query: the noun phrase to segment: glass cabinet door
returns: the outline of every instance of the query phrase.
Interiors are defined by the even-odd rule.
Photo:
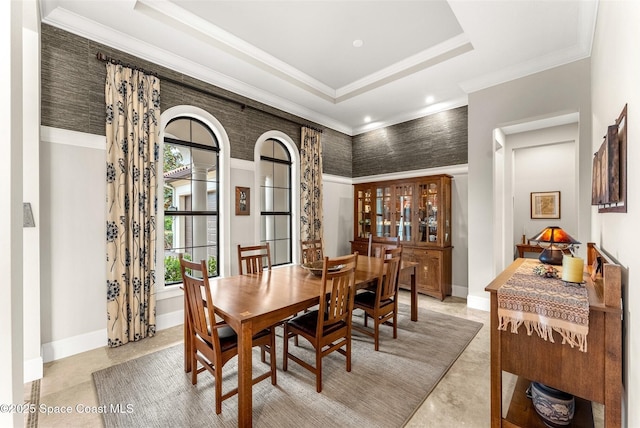
[[[357,217],[358,221],[357,230],[357,236],[363,238],[368,238],[371,233],[371,224],[372,208],[371,189],[358,189],[356,197]]]
[[[436,182],[420,183],[418,190],[419,194],[418,214],[419,220],[419,225],[418,242],[436,245],[440,242],[440,234],[443,232],[439,230],[438,220],[440,205],[439,185]]]
[[[376,221],[376,231],[375,236],[382,237],[392,237],[392,206],[393,202],[391,196],[391,187],[384,186],[376,188],[376,203],[375,207]]]
[[[400,242],[411,242],[413,238],[412,232],[413,208],[413,184],[395,186],[395,229],[394,231]]]

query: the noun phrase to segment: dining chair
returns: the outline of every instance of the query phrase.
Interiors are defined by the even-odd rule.
[[[222,395],[222,368],[230,360],[238,354],[238,340],[236,332],[227,324],[223,321],[218,321],[215,314],[215,308],[210,289],[206,261],[202,259],[200,263],[189,261],[179,255],[180,267],[183,283],[186,302],[189,337],[184,338],[191,341],[191,381],[193,385],[197,385],[197,375],[207,369],[214,376],[216,415],[222,412],[222,401],[233,396],[239,391],[236,387]],[[252,379],[252,385],[270,377],[272,385],[276,385],[275,335],[273,330],[266,329],[256,333],[253,337],[253,347],[260,346],[263,351],[268,347],[270,354],[270,370]]]
[[[301,264],[311,263],[318,261],[322,261],[324,257],[322,239],[313,239],[309,240],[304,240],[300,242],[301,248]]]
[[[239,273],[240,275],[251,274],[262,274],[266,267],[269,272],[272,268],[270,250],[270,246],[268,242],[262,245],[238,246],[237,245]],[[271,352],[269,346],[261,347],[261,361],[266,362],[266,354]],[[273,330],[277,326],[284,323],[280,322],[269,328],[269,330]]]
[[[354,310],[359,309],[364,310],[364,327],[357,324],[353,324],[353,329],[366,334],[374,338],[374,347],[377,352],[379,349],[379,326],[392,320],[393,332],[393,339],[397,338],[398,290],[398,285],[399,269],[402,251],[402,246],[397,248],[387,249],[385,252],[384,262],[378,275],[377,286],[372,289],[367,289],[357,294],[354,299]],[[370,316],[373,320],[374,324],[372,332],[368,327],[367,321]]]
[[[336,351],[346,357],[346,371],[351,372],[351,330],[355,283],[355,274],[357,262],[357,253],[333,258],[325,257],[323,264],[322,285],[318,308],[293,317],[284,324],[285,330],[283,365],[283,370],[287,371],[289,358],[316,375],[316,389],[318,393],[322,391],[322,358]],[[289,352],[289,334],[301,336],[309,342],[315,350],[316,367]]]
[[[382,257],[384,254],[386,249],[397,248],[400,244],[398,237],[373,237],[371,234],[369,238],[368,249],[368,257]]]
[[[238,256],[239,274],[241,275],[245,274],[260,273],[266,268],[270,271],[272,267],[271,263],[270,246],[268,242],[261,245],[243,246],[239,245],[237,246]]]

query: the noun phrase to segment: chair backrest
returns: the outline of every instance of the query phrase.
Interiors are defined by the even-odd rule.
[[[351,315],[353,310],[355,290],[355,274],[357,263],[357,258],[358,252],[354,254],[332,258],[326,257],[324,258],[322,279],[323,295],[328,297],[326,299],[321,298],[319,308],[319,317],[324,318],[319,320],[317,324],[318,328],[316,337],[322,337],[324,329],[341,321],[351,325]],[[339,265],[341,269],[336,269]]]
[[[301,264],[311,263],[316,261],[323,260],[324,257],[322,241],[321,239],[314,239],[312,240],[306,240],[300,242],[301,248]]]
[[[385,250],[399,247],[400,245],[398,237],[371,237],[370,235],[368,254],[369,257],[383,257],[385,253]]]
[[[194,332],[208,342],[215,345],[219,343],[219,338],[217,333],[217,329],[210,327],[210,322],[215,323],[214,307],[211,296],[209,285],[207,266],[205,259],[198,263],[186,260],[181,254],[179,255],[180,267],[184,289],[188,319]]]
[[[388,249],[385,251],[384,262],[379,280],[380,285],[377,289],[378,294],[377,298],[378,302],[393,298],[396,294],[398,289],[399,269],[401,260],[402,248],[401,246],[397,248]]]
[[[262,273],[266,265],[269,271],[272,269],[269,243],[268,242],[262,245],[244,246],[238,245],[238,259],[239,275],[257,273]]]

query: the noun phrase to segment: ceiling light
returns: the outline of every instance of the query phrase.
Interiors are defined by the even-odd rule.
[[[354,47],[358,48],[362,46],[363,46],[363,40],[359,39],[355,39],[357,40],[354,40],[352,44],[353,44]]]
[[[426,103],[429,104],[433,103],[435,99],[433,95],[432,97],[431,95],[426,97]]]
[[[371,121],[371,117],[369,116],[365,116],[364,121],[365,123],[369,123]]]

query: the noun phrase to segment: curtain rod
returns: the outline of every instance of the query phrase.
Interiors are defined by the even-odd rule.
[[[115,64],[124,66],[148,74],[152,75],[164,81],[178,85],[225,101],[239,105],[242,111],[249,108],[295,124],[299,126],[309,128],[323,134],[323,130],[306,124],[302,124],[296,121],[256,107],[248,105],[240,101],[209,91],[169,77],[159,75],[157,72],[149,71],[140,67],[123,62],[110,57],[101,52],[97,52],[96,59],[103,62],[109,62]]]

